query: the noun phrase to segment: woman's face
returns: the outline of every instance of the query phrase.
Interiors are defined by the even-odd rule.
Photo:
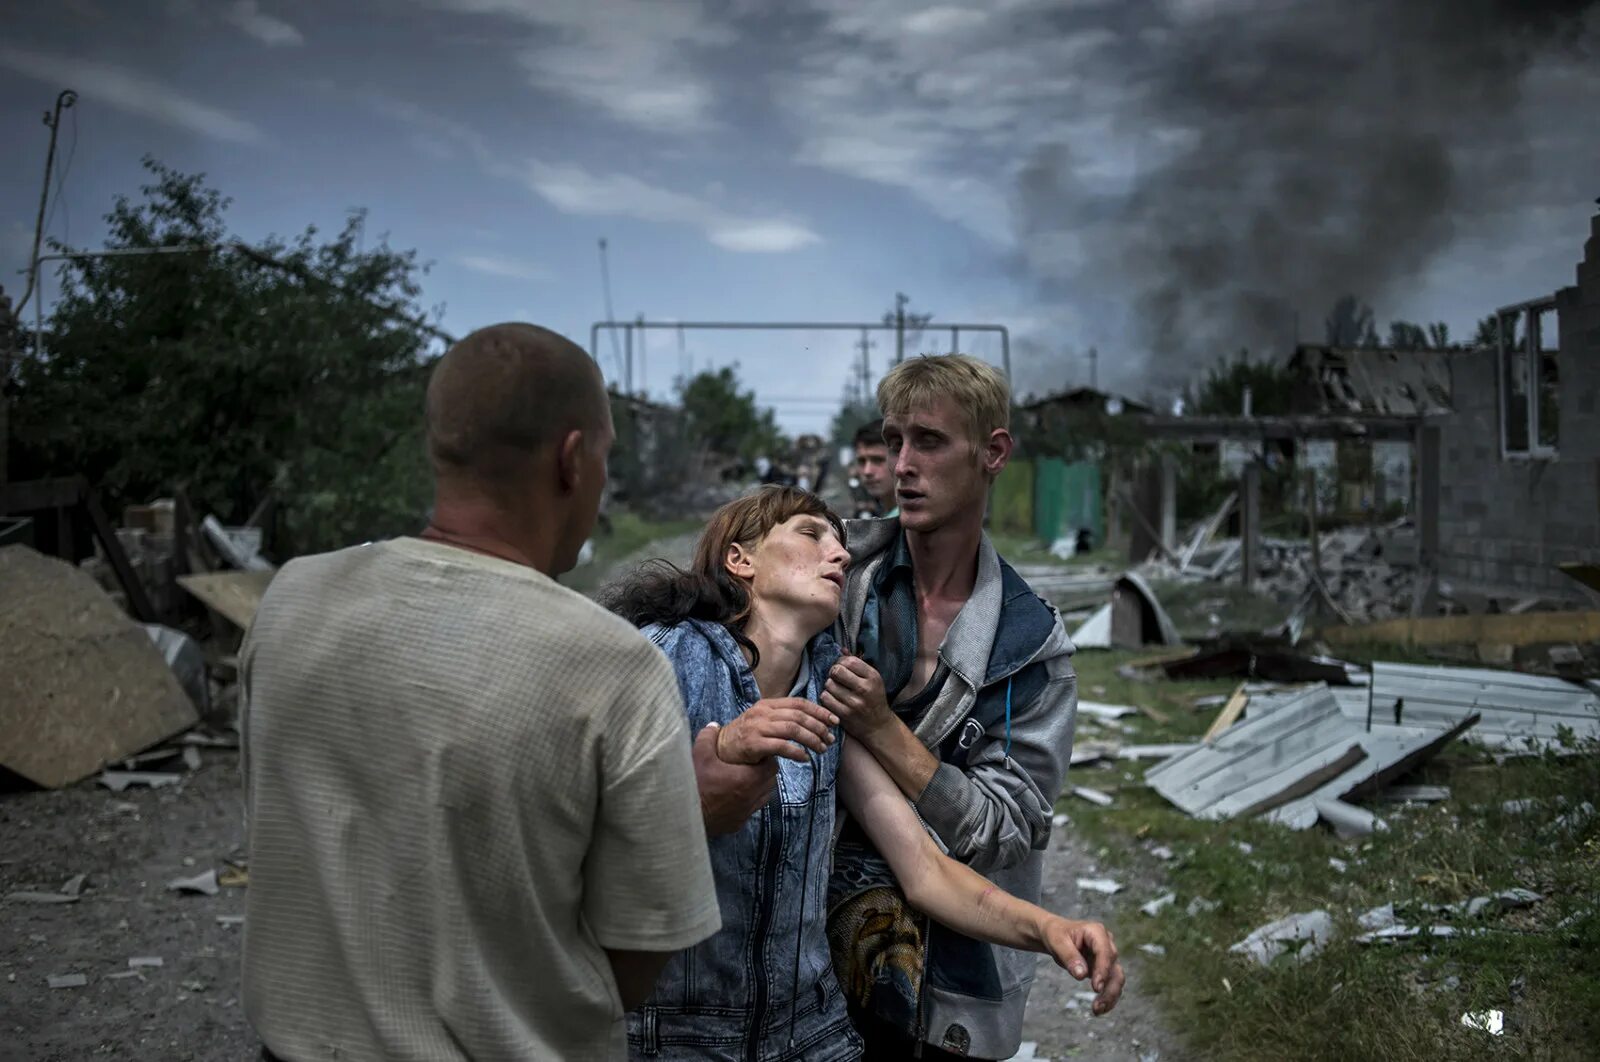
[[[832,524],[820,515],[797,515],[774,527],[754,549],[748,551],[736,544],[729,549],[728,564],[730,572],[749,581],[752,604],[762,610],[791,610],[809,620],[814,632],[826,629],[838,617],[842,602],[849,555]]]

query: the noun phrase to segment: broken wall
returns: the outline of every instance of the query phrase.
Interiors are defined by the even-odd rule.
[[[1583,600],[1583,590],[1553,567],[1560,562],[1593,559],[1600,548],[1600,216],[1596,216],[1578,271],[1578,285],[1558,291],[1560,401],[1558,455],[1554,460],[1502,457],[1497,352],[1477,349],[1450,358],[1455,413],[1430,420],[1440,426],[1439,567],[1442,578],[1476,588],[1534,593]]]

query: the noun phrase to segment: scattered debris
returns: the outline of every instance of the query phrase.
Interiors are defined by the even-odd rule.
[[[217,924],[226,927],[235,927],[242,926],[246,917],[242,915],[218,915],[216,919]]]
[[[1072,633],[1071,640],[1077,648],[1137,648],[1148,645],[1176,646],[1182,643],[1176,628],[1147,582],[1137,573],[1127,572],[1116,578],[1110,589],[1111,598]]]
[[[1163,861],[1173,861],[1176,857],[1174,853],[1168,846],[1156,846],[1150,850],[1152,856]]]
[[[75,903],[79,900],[87,878],[87,874],[79,874],[67,879],[56,892],[20,890],[7,893],[4,899],[15,902],[43,904],[66,904]]]
[[[1255,638],[1242,638],[1233,636],[1192,655],[1164,663],[1162,667],[1168,678],[1184,680],[1235,677],[1265,679],[1277,682],[1325,682],[1331,685],[1352,685],[1350,665],[1332,658],[1299,653],[1286,645]]]
[[[1462,1015],[1461,1024],[1465,1027],[1485,1032],[1495,1036],[1500,1036],[1504,1034],[1504,1016],[1501,1010],[1487,1010],[1476,1012],[1469,1012]]]
[[[84,987],[88,982],[86,975],[79,973],[60,975],[47,975],[47,984],[50,989],[60,989]]]
[[[223,870],[218,878],[219,884],[223,887],[233,888],[238,887],[244,887],[248,885],[248,872],[245,868],[238,866],[229,866]]]
[[[1052,827],[1058,828],[1070,824],[1070,817],[1064,814],[1056,814],[1052,819]]]
[[[204,717],[210,710],[210,685],[204,652],[194,638],[182,631],[158,624],[143,624],[144,629],[177,679],[199,714]]]
[[[1116,752],[1117,758],[1126,760],[1165,759],[1188,752],[1198,747],[1195,743],[1178,743],[1124,746]]]
[[[221,888],[215,868],[189,878],[179,878],[168,882],[166,886],[168,890],[186,893],[194,893],[212,896],[217,895]]]
[[[1254,853],[1254,847],[1249,843],[1242,840],[1233,842],[1235,848],[1243,854],[1248,856]]]
[[[1272,814],[1271,819],[1296,827],[1301,820],[1307,826],[1318,819],[1328,822],[1340,839],[1348,840],[1368,836],[1375,832],[1389,829],[1385,822],[1366,810],[1340,800],[1316,800],[1311,804],[1309,817],[1293,809],[1283,809]]]
[[[164,958],[157,956],[145,956],[141,957],[131,957],[127,960],[127,964],[130,969],[149,968],[158,968],[164,966]]]
[[[1378,795],[1380,799],[1391,802],[1405,802],[1428,803],[1443,801],[1449,798],[1451,790],[1447,785],[1392,785],[1382,790]]]
[[[1098,702],[1080,700],[1077,705],[1079,713],[1099,719],[1115,720],[1130,715],[1138,714],[1138,709],[1131,706],[1106,704]]]
[[[1556,830],[1572,830],[1582,827],[1595,813],[1595,808],[1593,804],[1585,801],[1572,811],[1559,816],[1551,823],[1551,827]]]
[[[1219,902],[1200,897],[1194,897],[1185,908],[1186,915],[1192,918],[1199,914],[1217,910],[1220,906]]]
[[[1246,955],[1261,965],[1270,964],[1279,954],[1292,953],[1295,962],[1303,962],[1324,948],[1332,934],[1333,925],[1331,917],[1324,909],[1290,915],[1261,927],[1230,948],[1230,952]]]
[[[1122,890],[1123,886],[1114,880],[1107,878],[1077,878],[1076,883],[1078,888],[1085,891],[1095,892],[1107,895],[1113,895]]]
[[[1249,701],[1249,695],[1245,689],[1245,684],[1242,683],[1226,701],[1223,707],[1203,736],[1202,743],[1209,744],[1219,735],[1235,723],[1244,711]]]
[[[1328,863],[1330,867],[1338,873],[1343,874],[1348,871],[1349,864],[1344,860],[1334,857],[1329,857]]]
[[[1096,996],[1094,992],[1081,990],[1073,993],[1066,1003],[1066,1009],[1075,1010],[1091,1007]]]
[[[56,788],[82,780],[112,763],[195,725],[197,712],[143,629],[122,611],[87,572],[22,545],[0,547],[0,765],[42,787]]]
[[[1109,794],[1099,790],[1082,786],[1073,786],[1071,792],[1076,796],[1099,806],[1109,806],[1114,802],[1114,798]]]
[[[138,786],[157,788],[178,784],[184,778],[181,774],[170,772],[156,772],[105,770],[98,777],[99,782],[114,792],[121,792],[131,787]]]
[[[1397,921],[1393,902],[1373,908],[1359,916],[1357,922],[1362,928],[1375,931],[1395,925]]]
[[[1411,939],[1420,936],[1450,937],[1459,935],[1464,932],[1451,925],[1441,924],[1422,926],[1397,923],[1360,935],[1355,938],[1358,943],[1369,944]]]
[[[1167,892],[1143,905],[1139,908],[1144,915],[1153,917],[1158,915],[1161,911],[1175,903],[1175,893]]]
[[[1157,944],[1147,943],[1139,945],[1139,950],[1147,954],[1158,957],[1162,957],[1166,955],[1166,950],[1164,946]]]
[[[1149,768],[1144,778],[1159,794],[1189,814],[1203,818],[1232,818],[1270,812],[1272,820],[1299,830],[1312,825],[1319,816],[1330,819],[1342,832],[1353,835],[1379,828],[1371,816],[1340,801],[1382,786],[1419,765],[1477,720],[1470,715],[1451,730],[1419,725],[1399,726],[1375,722],[1370,731],[1348,716],[1326,686],[1314,686],[1300,693],[1283,706],[1230,727],[1208,743]]]

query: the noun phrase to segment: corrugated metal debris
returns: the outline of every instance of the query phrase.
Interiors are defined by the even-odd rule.
[[[1345,714],[1327,686],[1315,686],[1269,712],[1251,713],[1246,720],[1224,731],[1211,742],[1165,761],[1146,772],[1145,781],[1165,798],[1195,817],[1220,819],[1286,810],[1273,819],[1302,829],[1317,820],[1319,803],[1333,803],[1388,782],[1433,754],[1464,727],[1402,726],[1376,722],[1370,732]]]

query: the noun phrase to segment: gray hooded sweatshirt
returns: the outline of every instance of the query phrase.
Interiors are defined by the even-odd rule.
[[[1073,740],[1077,700],[1076,677],[1069,659],[1074,650],[1055,608],[1039,598],[998,554],[986,534],[980,543],[976,584],[937,652],[949,676],[913,732],[941,761],[940,768],[913,804],[947,851],[1014,895],[1035,903],[1040,899],[1042,852],[1049,840],[1055,802],[1063,788]],[[919,1009],[922,1040],[946,1050],[988,1059],[1008,1058],[1019,1049],[1025,1006],[1039,956],[975,941],[937,926],[930,933]],[[897,519],[849,521],[848,542],[852,557],[841,620],[846,648],[855,648],[873,576],[897,546],[900,529]]]

